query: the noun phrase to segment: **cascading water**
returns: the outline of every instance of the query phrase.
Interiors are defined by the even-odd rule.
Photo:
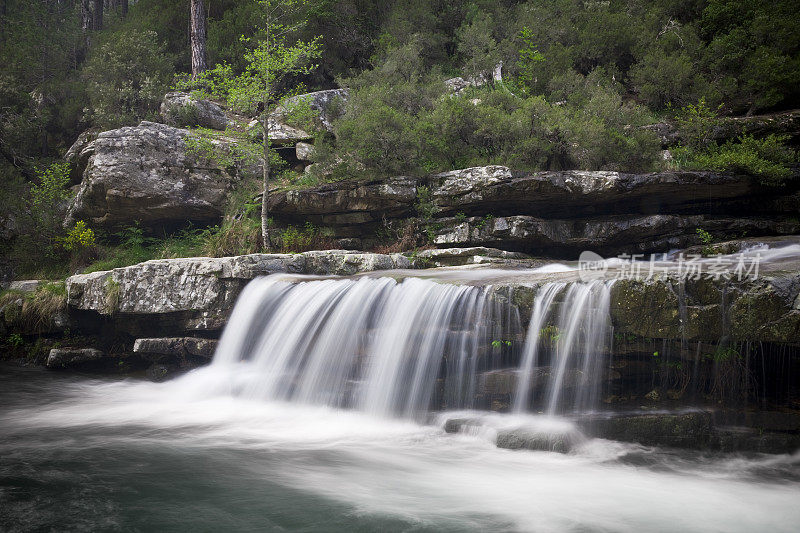
[[[472,409],[479,388],[478,372],[519,363],[510,339],[523,337],[508,292],[499,298],[492,286],[457,285],[416,278],[397,280],[391,278],[325,279],[306,280],[289,277],[273,276],[253,281],[242,294],[219,345],[213,367],[229,370],[231,392],[244,397],[353,408],[375,415],[411,417],[427,412],[434,404],[449,409]],[[524,412],[530,401],[531,375],[546,357],[550,362],[547,408],[549,414],[591,409],[596,401],[599,365],[608,328],[609,283],[605,282],[547,284],[539,289],[527,335],[513,409]]]
[[[497,311],[487,297],[487,288],[452,285],[417,279],[406,279],[401,284],[390,278],[332,279],[297,282],[274,276],[252,282],[243,293],[220,343],[214,362],[216,366],[241,366],[232,384],[233,392],[249,397],[295,401],[305,403],[353,407],[373,414],[410,416],[428,409],[444,355],[447,362],[449,379],[444,393],[455,408],[468,406],[480,346],[484,345]]]

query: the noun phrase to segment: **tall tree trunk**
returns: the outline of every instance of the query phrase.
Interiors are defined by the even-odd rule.
[[[269,117],[269,104],[271,87],[268,73],[267,72],[265,83],[265,90],[263,100],[263,119],[262,123],[263,137],[263,154],[264,158],[263,167],[263,183],[262,206],[261,220],[262,238],[264,250],[270,252],[272,247],[269,232],[268,203],[270,164],[269,156],[270,152]],[[266,32],[267,54],[270,52],[270,41],[271,20],[268,18],[266,22]]]
[[[81,10],[81,28],[86,35],[92,28],[92,17],[90,4],[90,0],[80,0]]]
[[[206,14],[204,9],[203,0],[191,0],[190,14],[191,34],[192,79],[196,80],[207,69],[206,56]]]
[[[120,10],[121,10],[121,14],[123,17],[127,16],[129,5],[129,0],[119,0]]]
[[[93,5],[93,17],[92,28],[95,32],[103,29],[103,18],[104,4],[103,0],[94,0]]]
[[[269,222],[268,201],[269,185],[270,163],[269,157],[270,153],[269,118],[269,114],[267,110],[268,96],[264,102],[264,108],[262,124],[263,140],[263,186],[262,201],[261,224],[262,239],[264,251],[271,252],[272,245],[269,233]]]

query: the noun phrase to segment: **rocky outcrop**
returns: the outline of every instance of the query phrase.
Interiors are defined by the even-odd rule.
[[[361,272],[411,267],[411,261],[399,254],[390,255],[372,254],[334,250],[307,252],[300,254],[258,254],[221,258],[199,258],[155,260],[128,267],[113,270],[73,276],[67,279],[68,305],[72,311],[81,314],[84,321],[88,318],[86,314],[109,317],[116,320],[116,329],[137,336],[151,335],[166,330],[178,335],[201,331],[218,331],[222,329],[237,297],[247,282],[256,277],[271,274],[351,275]]]
[[[270,210],[276,217],[291,221],[310,220],[319,225],[337,228],[337,236],[346,237],[360,236],[362,226],[368,227],[379,223],[385,218],[396,218],[408,216],[411,212],[417,196],[417,180],[407,177],[398,177],[389,179],[364,182],[343,182],[327,184],[311,189],[282,191],[271,193],[269,198]]]
[[[614,216],[586,219],[546,219],[528,216],[494,217],[472,217],[462,221],[452,218],[441,219],[431,242],[438,246],[485,246],[527,251],[533,253],[563,257],[574,257],[584,250],[592,250],[602,254],[641,253],[685,247],[697,242],[697,227],[718,234],[800,234],[800,222],[788,221],[778,221],[762,218],[727,218],[699,215],[649,215],[645,216]]]
[[[83,219],[94,226],[109,227],[126,226],[138,221],[147,226],[184,224],[188,221],[215,222],[221,218],[229,193],[236,180],[227,170],[208,158],[187,151],[185,141],[188,131],[161,124],[142,122],[139,126],[122,128],[101,133],[82,153],[91,151],[80,188],[68,208],[67,225]]]
[[[516,173],[503,166],[489,166],[448,172],[422,178],[398,177],[383,181],[339,182],[304,190],[277,191],[270,194],[270,210],[281,222],[294,223],[311,220],[318,225],[330,227],[336,238],[361,238],[366,246],[380,227],[414,216],[420,216],[420,226],[435,245],[441,247],[485,246],[536,254],[551,254],[574,259],[584,249],[595,249],[604,253],[665,251],[699,242],[696,229],[700,227],[719,237],[793,234],[800,227],[793,215],[800,203],[792,192],[767,188],[746,176],[701,172],[665,172],[646,174],[630,174],[602,171],[579,171]]]
[[[166,94],[161,105],[161,114],[166,124],[178,127],[203,127],[218,130],[225,130],[227,126],[227,118],[221,107],[215,103],[208,100],[194,98],[191,94],[180,92],[172,92]]]
[[[484,264],[489,263],[501,265],[507,267],[532,267],[541,265],[543,261],[535,260],[524,254],[516,252],[510,252],[494,248],[478,247],[429,249],[419,251],[414,257],[415,264],[424,267],[436,267],[459,266],[474,264]]]
[[[751,116],[731,117],[723,117],[719,119],[710,134],[710,141],[721,142],[735,138],[743,134],[759,137],[765,137],[771,134],[788,135],[795,144],[800,140],[800,110],[791,110],[782,112]],[[677,128],[672,122],[662,122],[642,127],[655,133],[664,148],[678,145],[685,142]]]

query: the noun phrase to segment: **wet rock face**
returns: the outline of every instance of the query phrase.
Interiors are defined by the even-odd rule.
[[[712,416],[704,411],[684,414],[664,414],[625,416],[595,419],[584,423],[584,427],[593,434],[599,437],[614,440],[637,442],[646,445],[652,445],[694,448],[703,448],[708,446],[712,438]]]
[[[144,338],[136,340],[133,347],[133,352],[155,356],[152,360],[160,360],[162,356],[178,357],[193,356],[203,358],[209,360],[212,358],[217,345],[217,341],[212,339],[199,338],[195,337],[173,337],[171,338]]]
[[[161,114],[166,124],[178,127],[193,127],[198,126],[218,130],[225,130],[227,126],[227,119],[221,107],[213,102],[201,99],[195,99],[192,95],[182,92],[172,92],[166,94],[161,105]]]
[[[195,337],[171,337],[169,338],[141,338],[136,340],[133,346],[133,352],[139,356],[145,361],[153,363],[147,368],[145,373],[148,378],[154,381],[162,381],[179,372],[198,367],[209,363],[214,355],[218,340]]]
[[[83,219],[94,226],[111,227],[128,225],[137,220],[146,226],[183,223],[187,221],[212,222],[221,219],[228,193],[237,179],[214,162],[187,152],[184,140],[189,131],[161,124],[142,122],[139,126],[122,128],[101,133],[93,143],[93,153],[88,159],[82,182],[76,196],[68,207],[67,224]]]
[[[791,273],[765,276],[755,280],[713,280],[705,279],[684,281],[667,278],[651,280],[618,280],[612,288],[611,317],[616,331],[623,334],[632,334],[640,338],[680,339],[715,342],[727,335],[734,341],[757,341],[794,344],[800,343],[800,312],[795,304],[800,293],[800,274]]]
[[[400,254],[386,255],[332,250],[291,254],[258,254],[221,258],[198,258],[155,260],[115,270],[72,276],[67,281],[68,306],[73,311],[116,318],[116,329],[135,335],[158,333],[165,328],[173,334],[189,333],[195,331],[218,331],[222,329],[237,297],[247,282],[256,277],[276,273],[327,275],[350,275],[361,272],[412,267],[410,261]]]

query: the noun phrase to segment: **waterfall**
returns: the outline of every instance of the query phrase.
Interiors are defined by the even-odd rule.
[[[549,378],[545,396],[545,409],[547,414],[554,415],[570,411],[581,412],[593,409],[597,404],[602,372],[601,366],[610,338],[610,281],[593,281],[588,283],[549,283],[542,286],[537,293],[534,302],[513,403],[513,410],[518,413],[526,411],[536,388],[535,374],[540,368],[540,363],[549,362],[547,373]],[[553,302],[564,292],[563,301],[557,305]]]
[[[220,342],[211,366],[231,376],[227,386],[233,394],[248,398],[352,408],[383,417],[415,417],[437,408],[474,409],[480,373],[503,368],[519,368],[516,391],[509,399],[518,413],[526,410],[532,399],[531,391],[540,386],[531,377],[545,361],[550,363],[546,410],[552,414],[595,407],[605,339],[608,333],[609,283],[546,283],[536,292],[526,337],[519,324],[517,309],[512,303],[513,288],[447,283],[431,279],[376,277],[316,279],[274,275],[252,281],[241,294]]]

